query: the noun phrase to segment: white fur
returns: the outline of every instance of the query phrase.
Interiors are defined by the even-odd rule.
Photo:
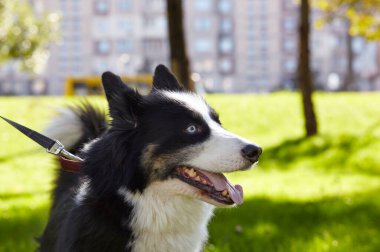
[[[132,218],[129,224],[131,228],[136,236],[136,240],[131,244],[127,244],[134,252],[173,251],[173,252],[182,251],[190,252],[200,251],[208,238],[207,225],[208,221],[212,215],[213,206],[193,197],[203,198],[199,190],[176,179],[172,179],[164,181],[154,182],[147,187],[143,193],[132,193],[122,186],[117,192],[124,197],[125,201],[134,206]]]
[[[92,148],[93,144],[97,142],[100,138],[96,138],[94,139],[89,142],[85,144],[81,150],[81,151],[86,152],[87,152]]]
[[[81,183],[77,192],[74,199],[76,204],[79,205],[80,205],[87,195],[90,187],[90,181],[87,177],[86,179],[83,179],[82,183]]]
[[[60,109],[58,114],[47,126],[44,131],[45,134],[51,138],[58,140],[65,146],[65,149],[69,149],[73,147],[79,140],[83,134],[82,129],[82,125],[79,118],[77,116],[72,110],[68,109]]]
[[[218,124],[214,122],[210,122],[209,125],[211,129],[211,135],[209,139],[202,143],[202,151],[188,162],[188,165],[201,168],[213,172],[230,172],[242,169],[245,169],[252,165],[249,161],[242,156],[241,151],[247,144],[253,144],[225,130]]]
[[[203,98],[195,94],[182,92],[176,92],[164,91],[163,94],[167,97],[181,103],[189,109],[201,115],[210,128],[211,130],[211,135],[208,140],[200,144],[203,150],[185,164],[213,172],[230,172],[242,169],[246,169],[252,164],[242,156],[241,151],[246,145],[250,144],[255,145],[255,144],[246,139],[240,137],[224,129],[210,117],[210,109]]]

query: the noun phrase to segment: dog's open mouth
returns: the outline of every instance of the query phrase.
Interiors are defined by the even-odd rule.
[[[239,185],[235,185],[231,184],[225,176],[221,173],[214,173],[201,170],[186,166],[180,166],[176,168],[174,176],[186,183],[190,185],[199,189],[209,197],[214,200],[218,202],[226,205],[239,204],[243,204],[243,188]]]

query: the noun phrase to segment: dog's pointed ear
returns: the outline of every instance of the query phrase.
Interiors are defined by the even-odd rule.
[[[113,123],[118,121],[125,124],[131,124],[131,126],[135,126],[137,123],[137,114],[140,112],[139,105],[141,103],[142,97],[138,92],[130,88],[122,82],[121,78],[111,72],[106,72],[102,74],[102,81],[105,92],[108,102],[110,115],[113,119]]]
[[[179,91],[183,91],[183,87],[181,86],[176,78],[172,72],[165,66],[161,64],[156,67],[154,74],[153,81],[153,90],[160,90]]]

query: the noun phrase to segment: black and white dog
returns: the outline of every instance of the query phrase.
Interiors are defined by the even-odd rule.
[[[201,251],[208,237],[207,224],[212,214],[214,206],[224,207],[243,203],[243,191],[241,186],[231,184],[222,173],[247,169],[257,162],[261,151],[260,147],[223,129],[216,112],[198,95],[184,91],[172,73],[164,65],[156,67],[151,94],[144,96],[126,86],[119,77],[109,72],[102,74],[102,80],[109,106],[109,112],[112,120],[108,128],[105,115],[88,105],[68,110],[55,120],[50,129],[50,135],[59,139],[73,151],[84,158],[80,174],[59,171],[49,221],[40,240],[39,251],[81,252],[86,251],[136,251],[140,252],[157,251],[175,251],[180,252]]]

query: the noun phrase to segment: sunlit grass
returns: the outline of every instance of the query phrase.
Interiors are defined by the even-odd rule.
[[[227,129],[251,139],[264,147],[264,153],[259,165],[254,170],[228,175],[233,182],[243,185],[245,194],[245,204],[233,209],[218,209],[210,225],[210,239],[205,251],[371,251],[377,251],[380,247],[380,146],[380,94],[318,94],[315,99],[321,135],[307,139],[303,138],[303,125],[301,105],[298,95],[291,93],[276,93],[268,95],[211,95],[206,98],[219,111],[222,122]],[[39,147],[4,122],[0,122],[0,231],[0,251],[32,251],[35,247],[34,238],[40,234],[46,222],[49,205],[49,192],[54,176],[54,160]],[[37,130],[41,130],[49,117],[54,113],[53,109],[63,104],[71,104],[76,99],[54,98],[0,98],[0,114]],[[100,105],[106,105],[103,98],[96,97],[90,99]]]

